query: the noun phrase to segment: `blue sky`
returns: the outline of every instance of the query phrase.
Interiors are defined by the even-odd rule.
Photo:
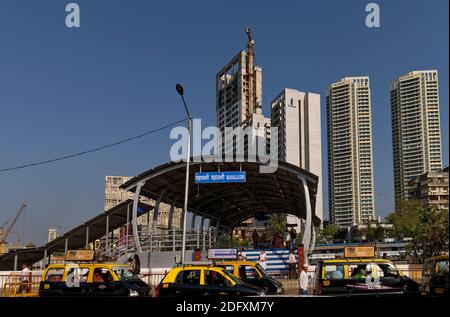
[[[184,117],[184,110],[174,89],[176,82],[183,83],[190,108],[196,118],[202,118],[205,125],[213,125],[215,121],[215,73],[246,44],[244,26],[251,26],[256,43],[256,62],[263,67],[263,90],[264,114],[269,115],[270,100],[285,87],[320,93],[322,97],[324,176],[326,171],[325,89],[330,83],[344,76],[370,75],[372,94],[374,168],[377,215],[384,216],[393,209],[393,180],[389,88],[391,80],[411,70],[434,69],[439,70],[442,137],[444,164],[448,165],[449,106],[448,82],[448,0],[421,1],[413,0],[376,1],[381,7],[381,27],[368,29],[365,25],[365,5],[371,1],[353,0],[331,1],[121,1],[75,1],[81,7],[81,28],[71,30],[65,26],[65,6],[69,1],[40,1],[0,0],[0,169],[84,150],[134,135]],[[169,129],[143,139],[90,155],[49,165],[0,174],[0,223],[11,217],[22,201],[27,202],[25,241],[43,243],[48,226],[61,226],[63,231],[103,211],[104,175],[134,175],[169,160]],[[325,209],[327,204],[325,187]]]

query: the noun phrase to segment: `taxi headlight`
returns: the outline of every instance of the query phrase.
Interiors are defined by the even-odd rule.
[[[129,294],[130,297],[138,297],[139,295],[140,294],[136,291],[130,291]]]

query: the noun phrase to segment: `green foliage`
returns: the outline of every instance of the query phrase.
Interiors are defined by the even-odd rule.
[[[449,209],[441,209],[428,205],[423,205],[416,201],[405,201],[400,204],[400,208],[394,213],[389,215],[387,220],[393,224],[395,233],[399,238],[408,237],[412,238],[411,244],[409,245],[408,250],[412,257],[422,262],[425,258],[437,255],[444,251],[448,252],[449,240]]]
[[[419,211],[419,223],[415,230],[411,246],[415,254],[417,255],[421,253],[420,259],[423,261],[425,258],[438,255],[444,251],[448,252],[449,242],[449,209],[439,209],[435,207],[427,206],[423,206]]]
[[[387,219],[388,223],[392,223],[394,226],[394,235],[400,238],[409,237],[413,237],[414,233],[419,222],[419,215],[418,210],[422,207],[419,201],[404,201],[399,204],[399,208],[393,213],[388,215]]]
[[[282,240],[286,229],[287,222],[286,219],[286,215],[282,214],[272,214],[268,222],[266,229],[266,237],[267,241],[272,242],[274,238],[277,232]]]
[[[367,231],[366,238],[367,242],[372,242],[381,241],[385,236],[385,229],[377,222],[369,221],[367,227]]]
[[[334,237],[335,229],[333,225],[329,224],[321,229],[318,229],[316,235],[316,243],[324,244],[327,243],[333,243]]]

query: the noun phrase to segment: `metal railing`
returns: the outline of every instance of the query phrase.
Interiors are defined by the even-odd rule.
[[[12,272],[7,275],[0,275],[0,285],[2,286],[1,290],[1,297],[31,297],[38,296],[41,277],[41,275],[35,274],[31,272]]]
[[[179,251],[182,247],[182,230],[175,229],[173,230],[140,231],[138,235],[141,248],[143,252],[152,252]],[[104,240],[104,246],[96,251],[98,255],[118,259],[129,254],[132,254],[136,252],[133,235],[128,235],[114,241]],[[205,250],[215,246],[216,242],[216,232],[212,227],[207,230],[203,230],[191,231],[186,233],[186,250],[192,250],[198,248]]]

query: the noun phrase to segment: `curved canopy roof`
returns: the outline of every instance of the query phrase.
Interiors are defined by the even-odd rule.
[[[293,165],[279,161],[277,170],[273,173],[260,173],[260,166],[265,164],[258,161],[232,162],[212,162],[196,157],[191,161],[190,170],[188,211],[219,221],[220,225],[229,228],[236,226],[243,221],[261,213],[267,214],[278,213],[291,214],[304,219],[306,215],[306,203],[303,185],[299,177],[303,177],[307,182],[313,215],[313,222],[316,227],[320,224],[320,219],[314,215],[318,177],[315,175]],[[121,186],[122,188],[134,192],[139,182],[145,182],[141,189],[140,195],[157,200],[161,196],[161,201],[170,205],[174,203],[176,208],[182,208],[184,200],[186,162],[170,162],[149,170],[131,179]],[[195,172],[240,171],[245,171],[247,180],[243,183],[198,184],[194,183]]]

